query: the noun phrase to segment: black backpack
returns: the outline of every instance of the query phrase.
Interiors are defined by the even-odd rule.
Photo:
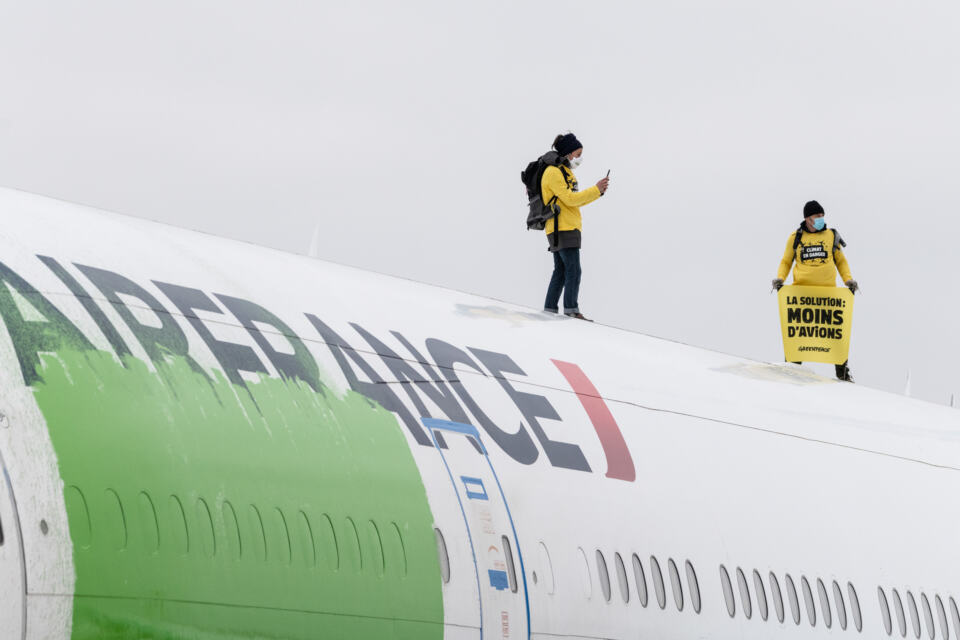
[[[557,198],[555,194],[548,203],[543,203],[541,185],[543,174],[548,166],[556,166],[560,168],[565,180],[569,183],[569,175],[557,151],[549,151],[538,159],[529,163],[521,173],[521,179],[527,190],[528,204],[527,229],[544,230],[547,220],[554,219],[554,230],[559,231],[558,221],[560,209],[556,202]]]

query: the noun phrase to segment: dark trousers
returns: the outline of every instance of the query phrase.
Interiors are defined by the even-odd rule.
[[[563,292],[564,306],[564,312],[579,312],[578,295],[582,272],[580,264],[580,248],[566,248],[553,252],[554,270],[549,284],[544,306],[545,310],[557,312],[561,292]]]

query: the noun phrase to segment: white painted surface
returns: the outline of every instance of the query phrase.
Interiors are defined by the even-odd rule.
[[[591,468],[591,473],[553,467],[537,441],[538,460],[522,465],[486,440],[515,520],[530,587],[531,628],[536,637],[623,638],[728,638],[827,637],[840,631],[807,624],[783,624],[754,617],[745,621],[739,595],[735,618],[728,617],[720,589],[719,566],[725,564],[735,582],[737,568],[785,577],[855,584],[864,619],[863,637],[882,634],[876,587],[960,598],[960,519],[952,505],[960,485],[960,415],[950,409],[822,378],[797,368],[751,361],[596,325],[547,316],[515,306],[13,192],[0,192],[2,260],[50,298],[101,348],[107,346],[76,301],[34,255],[53,255],[93,293],[73,262],[118,271],[169,303],[150,281],[159,280],[249,299],[277,314],[307,343],[329,385],[343,391],[348,382],[304,313],[314,313],[356,349],[416,417],[420,414],[384,361],[349,323],[361,325],[439,388],[450,372],[427,371],[391,331],[397,331],[430,361],[426,340],[436,337],[472,355],[470,348],[507,353],[523,372],[505,375],[516,391],[544,397],[561,418],[539,420],[549,438],[578,446]],[[463,519],[436,450],[410,442],[450,553],[452,580],[443,590],[449,635],[474,635],[478,621],[476,581]],[[49,513],[55,535],[65,523],[52,455],[40,417],[27,399],[6,398],[11,416],[20,416],[25,426],[0,444],[10,454],[13,483],[26,489],[25,523]],[[603,396],[625,439],[637,473],[634,483],[607,478],[604,452],[582,406],[551,358],[578,364]],[[489,418],[507,433],[531,426],[490,373],[457,364],[456,375]],[[35,536],[27,542],[27,567],[52,589],[71,589],[68,539],[48,542]],[[676,610],[667,572],[670,557],[681,569],[688,558],[697,570],[703,611]],[[554,594],[532,580],[541,540],[549,552],[555,580]],[[606,603],[597,582],[595,552],[602,550],[613,580],[614,597]],[[618,598],[613,553],[624,556],[633,595],[627,604]],[[649,605],[639,606],[630,559],[635,552],[644,563]],[[649,557],[658,559],[668,592],[664,611],[657,606]],[[205,367],[216,365],[202,341],[182,322],[193,356]],[[145,357],[118,315],[94,296],[138,357]],[[253,348],[270,368],[262,352],[242,329],[219,325],[222,335]],[[584,550],[592,587],[585,598],[580,547]],[[419,396],[432,417],[450,418],[421,392]],[[2,362],[15,362],[7,340],[0,340]],[[9,367],[4,367],[3,389],[17,388]]]

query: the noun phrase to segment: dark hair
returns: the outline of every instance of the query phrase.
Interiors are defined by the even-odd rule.
[[[560,134],[555,137],[555,138],[552,145],[552,148],[556,150],[561,140],[566,134]]]

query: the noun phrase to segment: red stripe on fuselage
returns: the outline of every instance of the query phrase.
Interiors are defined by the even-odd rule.
[[[556,360],[552,360],[575,392],[592,423],[599,438],[608,462],[607,477],[634,482],[636,475],[633,461],[620,429],[605,402],[595,387],[578,365]]]

